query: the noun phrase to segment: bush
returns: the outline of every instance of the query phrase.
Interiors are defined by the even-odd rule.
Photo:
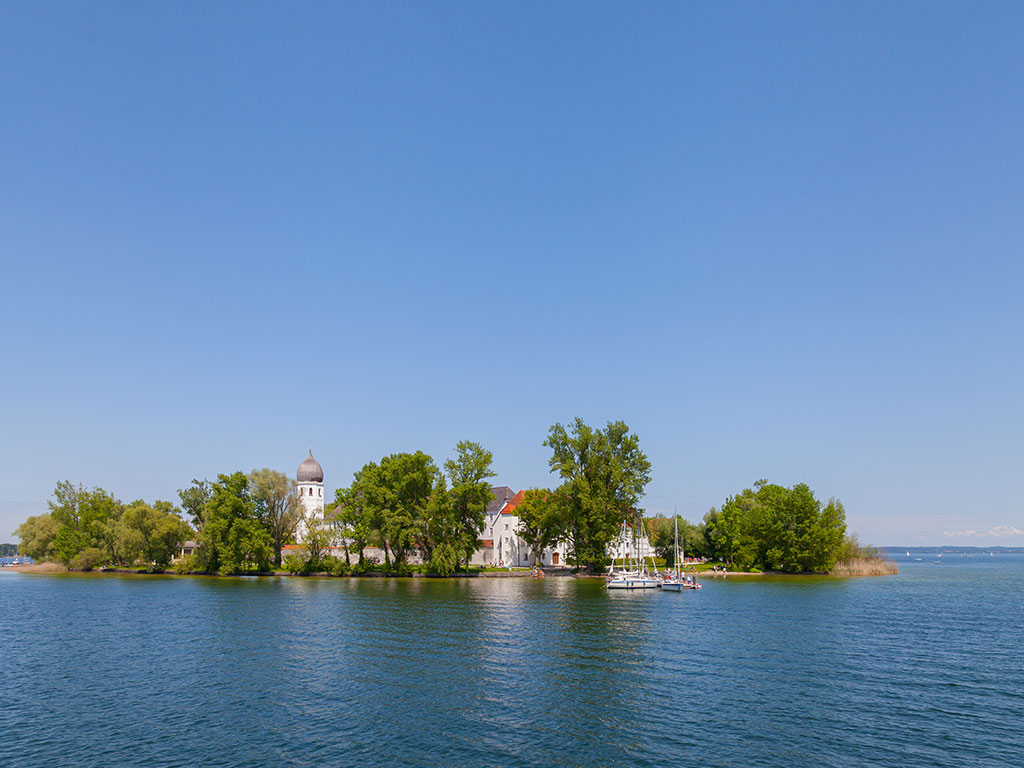
[[[194,555],[185,555],[172,564],[172,570],[177,574],[187,574],[197,569]]]
[[[69,566],[72,570],[90,571],[102,562],[103,556],[99,549],[94,547],[89,547],[82,550],[71,559]]]
[[[304,575],[310,573],[309,563],[302,557],[295,555],[289,555],[284,559],[283,568],[289,573],[296,575]]]

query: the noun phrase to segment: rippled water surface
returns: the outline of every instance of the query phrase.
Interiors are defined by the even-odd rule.
[[[809,578],[709,581],[700,593],[608,593],[599,581],[567,578],[434,580],[250,579],[0,574],[2,700],[0,704],[0,766],[345,766],[349,765],[458,766],[1016,766],[1024,763],[1024,555],[947,556],[941,565],[902,557],[900,576],[856,579]]]

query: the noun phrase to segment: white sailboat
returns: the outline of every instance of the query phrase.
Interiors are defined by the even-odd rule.
[[[623,569],[617,569],[614,560],[609,570],[609,577],[606,585],[608,589],[623,589],[627,590],[642,589],[652,589],[661,587],[662,581],[658,574],[655,565],[653,574],[648,571],[646,564],[640,554],[639,538],[638,533],[634,530],[633,538],[635,557],[631,568],[625,552],[623,552]],[[624,521],[621,537],[625,540],[628,527]],[[642,524],[638,517],[638,524]]]
[[[679,592],[685,589],[700,589],[701,585],[693,578],[687,578],[680,570],[680,563],[684,556],[679,544],[678,527],[678,517],[674,515],[674,566],[673,571],[667,574],[663,580],[662,585],[663,590]]]

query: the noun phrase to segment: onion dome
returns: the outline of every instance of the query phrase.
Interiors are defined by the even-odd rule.
[[[298,467],[296,478],[298,483],[309,482],[314,482],[323,483],[323,471],[321,466],[313,457],[310,449],[309,455]]]

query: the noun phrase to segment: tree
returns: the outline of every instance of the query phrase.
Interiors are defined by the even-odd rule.
[[[386,558],[389,551],[395,565],[402,565],[413,548],[422,545],[426,536],[425,524],[427,510],[438,471],[431,457],[420,451],[412,454],[408,453],[393,454],[381,459],[381,499],[385,502],[381,508],[381,534],[386,546]]]
[[[14,535],[19,537],[18,553],[38,561],[45,561],[54,557],[54,541],[60,526],[50,513],[36,516],[30,516],[14,531]]]
[[[444,462],[444,470],[451,485],[449,494],[457,525],[449,540],[468,568],[469,561],[478,547],[478,538],[485,525],[486,509],[492,498],[488,479],[495,476],[492,466],[493,454],[475,442],[463,440],[457,444],[455,457]]]
[[[365,542],[378,542],[384,548],[386,565],[403,566],[410,551],[416,548],[427,549],[430,545],[428,508],[438,473],[432,458],[421,451],[414,453],[402,453],[385,456],[380,463],[371,462],[355,473],[353,485],[336,493],[338,504],[343,507],[342,518],[357,530],[356,534]],[[360,545],[360,562],[362,562],[362,550]]]
[[[555,502],[553,493],[548,489],[534,489],[525,490],[522,501],[514,509],[519,521],[517,532],[533,553],[535,565],[540,565],[543,551],[557,543],[563,537],[563,521],[559,513],[559,507]]]
[[[674,557],[675,531],[673,518],[656,517],[647,519],[648,532],[652,547],[658,556],[664,558],[669,567],[674,567]],[[707,556],[708,550],[706,540],[707,533],[705,523],[693,524],[677,514],[680,549],[684,556],[691,557],[702,557]]]
[[[110,528],[110,521],[118,519],[123,511],[123,505],[107,492],[99,488],[87,490],[80,484],[76,487],[67,480],[58,482],[53,494],[54,498],[48,502],[51,517],[59,526],[53,540],[53,553],[61,563],[67,566],[87,569],[102,561],[105,540]],[[85,550],[90,550],[85,559],[77,559]]]
[[[257,517],[248,478],[243,472],[236,472],[230,475],[218,475],[218,480],[211,485],[211,495],[204,508],[203,526],[198,535],[197,561],[202,569],[226,574],[238,572],[254,566],[258,570],[268,570],[273,552],[270,537]]]
[[[179,490],[178,494],[181,500],[182,507],[192,518],[192,524],[196,529],[200,529],[203,523],[205,507],[211,496],[212,490],[211,484],[207,479],[199,480],[193,479],[192,484],[189,488]]]
[[[573,561],[591,570],[601,569],[608,561],[607,548],[609,543],[619,532],[622,522],[632,514],[650,478],[650,463],[639,447],[639,441],[623,421],[609,422],[605,430],[594,430],[577,417],[569,429],[559,423],[552,426],[544,445],[553,449],[548,466],[564,480],[553,496],[565,521]]]
[[[338,528],[346,549],[346,558],[348,558],[350,545],[358,554],[358,563],[361,567],[364,563],[364,550],[369,544],[371,532],[369,514],[365,512],[362,494],[357,485],[361,473],[356,473],[356,482],[350,487],[336,490],[333,518]]]
[[[285,474],[266,468],[251,471],[249,477],[250,489],[257,517],[269,534],[273,549],[275,566],[281,567],[281,552],[284,544],[294,539],[297,523],[299,522],[301,505],[295,492],[295,483]]]
[[[845,511],[838,500],[832,499],[824,508],[806,484],[798,484],[789,489],[760,479],[754,486],[726,499],[720,510],[712,509],[705,518],[708,535],[715,556],[729,559],[739,567],[788,572],[824,572],[831,569],[844,551],[846,530]]]
[[[163,571],[170,562],[179,542],[187,539],[193,532],[170,502],[158,501],[152,506],[142,501],[136,501],[126,507],[116,526],[117,552],[131,562],[141,561],[154,570]]]

